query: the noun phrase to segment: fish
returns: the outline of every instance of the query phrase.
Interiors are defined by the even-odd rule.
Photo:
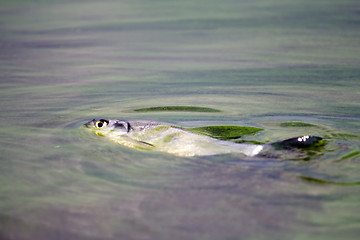
[[[130,148],[145,150],[162,152],[178,156],[185,157],[204,156],[226,154],[240,154],[244,156],[252,157],[257,155],[270,147],[283,148],[298,148],[307,147],[321,140],[321,137],[313,136],[304,136],[288,139],[270,144],[236,143],[231,141],[221,140],[205,135],[189,131],[184,128],[168,123],[145,120],[127,120],[105,119],[94,119],[83,125],[95,134],[102,137],[108,138],[114,142]]]

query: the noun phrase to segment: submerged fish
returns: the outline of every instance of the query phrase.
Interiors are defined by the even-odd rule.
[[[241,144],[217,139],[208,136],[195,133],[186,130],[180,127],[165,123],[150,121],[135,120],[131,121],[99,119],[95,119],[85,124],[91,131],[100,136],[106,137],[119,144],[132,148],[165,152],[179,156],[201,156],[222,154],[237,153],[249,156],[255,156],[270,146],[291,147],[304,147],[320,140],[320,137],[310,136],[305,136],[289,139],[271,144],[262,145],[258,144],[242,143]]]

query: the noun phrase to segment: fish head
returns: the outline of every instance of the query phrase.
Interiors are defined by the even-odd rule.
[[[118,120],[98,119],[94,119],[83,125],[86,127],[90,129],[96,134],[100,136],[105,136],[111,133],[115,133],[118,135],[124,135],[128,133],[131,129],[129,122],[122,120]]]

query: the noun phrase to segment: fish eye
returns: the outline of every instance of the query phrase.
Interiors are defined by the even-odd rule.
[[[109,123],[103,120],[100,120],[95,123],[95,127],[99,129],[102,128],[106,127],[108,124]]]

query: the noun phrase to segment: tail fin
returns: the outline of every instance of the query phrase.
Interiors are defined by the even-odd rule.
[[[276,148],[288,149],[295,148],[303,148],[301,149],[315,147],[322,145],[325,145],[321,142],[323,138],[316,136],[302,136],[300,137],[292,138],[277,142],[270,144]]]

